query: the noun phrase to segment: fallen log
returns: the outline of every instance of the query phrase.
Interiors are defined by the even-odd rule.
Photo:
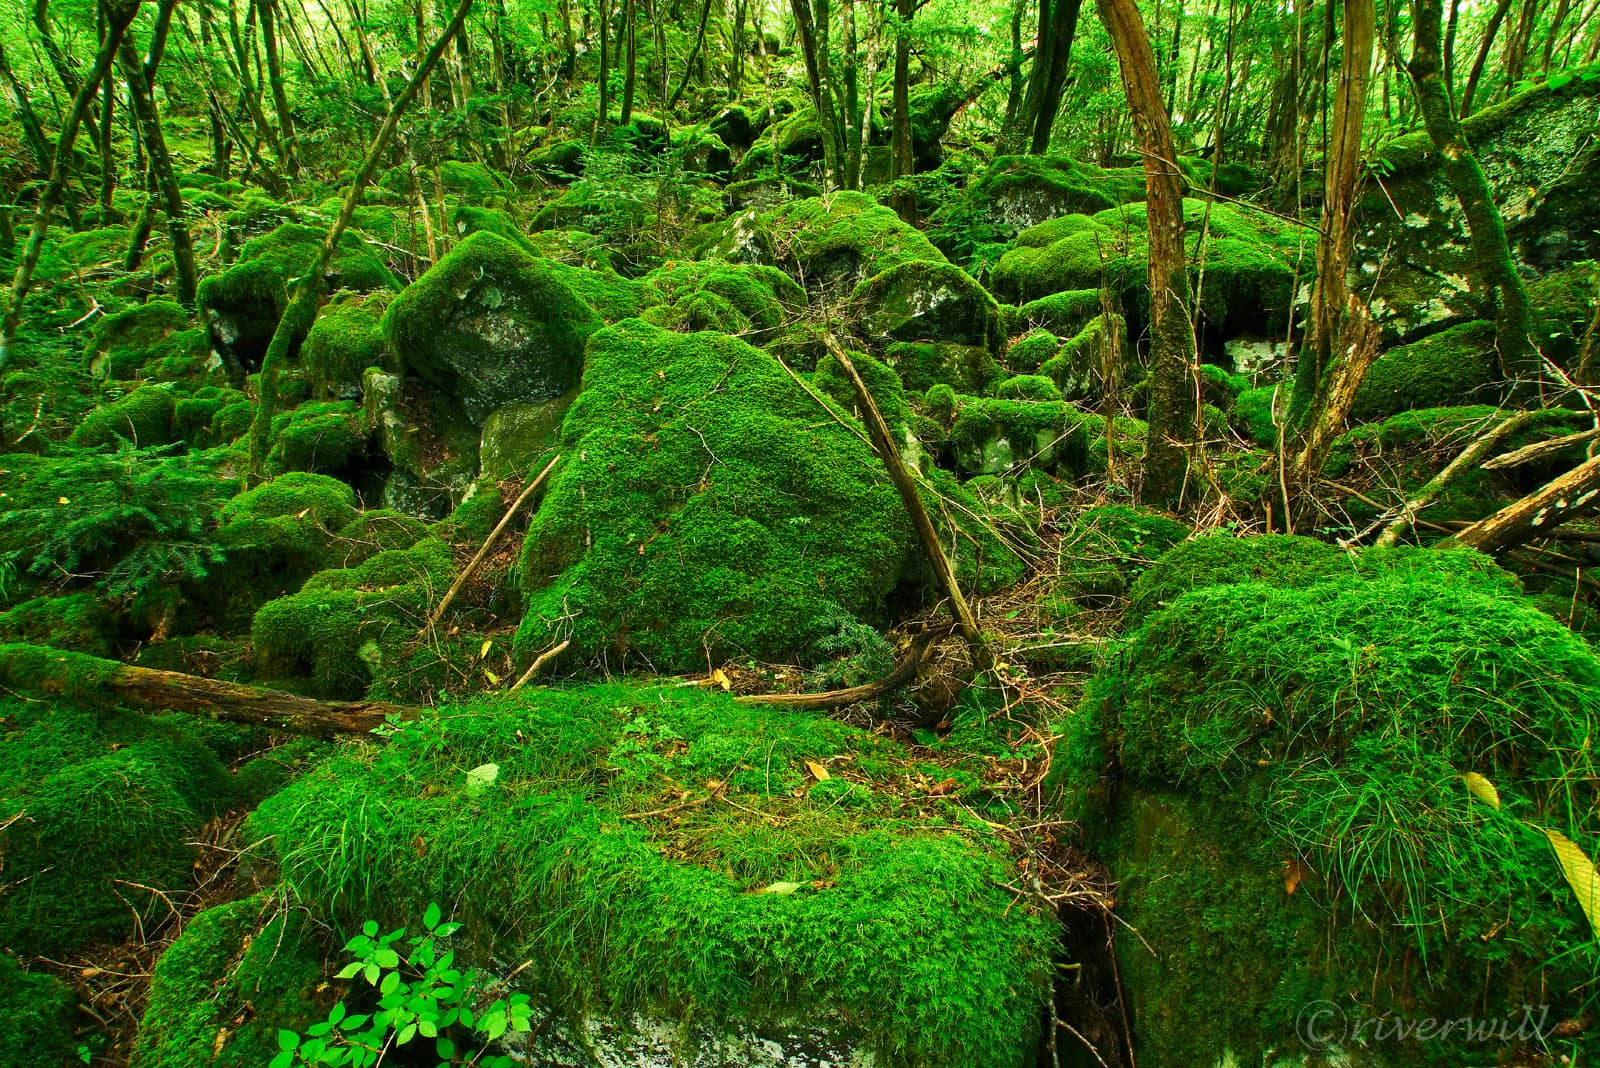
[[[1600,499],[1600,456],[1589,460],[1530,494],[1460,531],[1440,544],[1466,546],[1491,555],[1514,547],[1553,529],[1574,516],[1591,509]]]
[[[836,708],[875,698],[909,682],[914,678],[929,648],[936,640],[946,637],[959,628],[953,624],[924,631],[917,635],[910,648],[897,663],[893,671],[878,680],[852,687],[812,693],[786,693],[742,695],[734,699],[737,703],[751,705],[778,705],[790,708],[813,710]]]

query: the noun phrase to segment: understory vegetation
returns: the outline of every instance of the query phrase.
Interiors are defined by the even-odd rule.
[[[272,0],[36,0],[0,18],[0,561],[0,1066],[175,1068],[456,1065],[932,1068],[1583,1065],[1600,1055],[1600,583],[1600,0],[1298,0],[1278,6],[1062,0],[464,0],[295,5]]]

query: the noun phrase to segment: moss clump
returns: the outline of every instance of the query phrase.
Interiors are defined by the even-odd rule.
[[[1598,830],[1589,742],[1600,703],[1600,661],[1586,644],[1536,609],[1474,554],[1417,550],[1364,556],[1346,573],[1303,571],[1293,588],[1249,581],[1195,589],[1151,617],[1093,683],[1056,759],[1070,808],[1109,855],[1122,906],[1148,931],[1179,923],[1195,935],[1168,942],[1159,962],[1134,943],[1121,953],[1130,990],[1140,990],[1139,1060],[1164,1066],[1215,1062],[1225,1049],[1247,1063],[1293,1040],[1296,1016],[1310,1000],[1329,999],[1359,1018],[1451,1016],[1469,1002],[1490,1018],[1516,1013],[1535,996],[1551,1004],[1551,1019],[1573,1016],[1598,969],[1591,934],[1541,828],[1591,843]],[[1460,1064],[1468,1039],[1454,1036],[1394,1046],[1404,1063]],[[1120,769],[1126,799],[1105,836],[1100,779],[1109,755]],[[1476,799],[1461,777],[1482,774],[1499,789],[1498,807]],[[1224,1004],[1207,995],[1221,980],[1241,993]]]
[[[1280,425],[1286,416],[1290,387],[1286,385],[1271,385],[1244,390],[1238,394],[1230,412],[1230,422],[1251,441],[1264,448],[1273,448],[1277,444]]]
[[[137,1068],[259,1068],[278,1054],[277,1028],[301,1028],[314,1020],[317,985],[323,976],[322,952],[302,914],[276,909],[269,895],[258,894],[202,911],[185,926],[182,934],[159,958],[151,978],[149,998],[130,1062]]]
[[[134,378],[150,363],[176,358],[193,363],[197,370],[209,348],[204,330],[195,327],[188,313],[178,304],[165,301],[152,301],[96,320],[84,352],[85,365],[91,374],[103,379],[122,380]]]
[[[987,833],[929,829],[926,820],[895,814],[890,787],[904,766],[895,744],[813,714],[749,708],[719,694],[616,685],[480,703],[402,732],[381,748],[352,748],[264,804],[253,817],[251,833],[270,838],[285,880],[301,901],[341,924],[417,916],[428,900],[456,901],[461,960],[531,959],[520,982],[575,1011],[760,1023],[800,1012],[832,1020],[887,1064],[1013,1065],[1032,1056],[1051,945],[1051,921],[1003,888],[1010,861]],[[653,814],[671,783],[694,784],[696,798],[710,779],[730,802],[695,805],[678,818]],[[808,796],[807,760],[841,769],[832,778],[861,784],[850,805]],[[498,771],[492,785],[474,784],[464,769],[492,763]]]
[[[173,892],[186,885],[195,851],[188,843],[197,827],[232,799],[227,773],[213,753],[176,725],[37,702],[9,702],[4,708],[0,771],[0,837],[10,889],[0,899],[0,942],[20,952],[61,957],[96,939],[119,939],[132,931],[137,917],[164,912],[166,906],[147,890],[131,894],[128,882]],[[23,647],[7,647],[8,670],[34,676],[8,679],[11,686],[50,689],[70,695],[106,662],[41,650],[36,670],[21,669]],[[66,678],[46,681],[52,672],[63,672]]]
[[[687,331],[712,330],[743,337],[757,346],[770,338],[806,304],[805,291],[779,269],[753,264],[730,264],[713,261],[671,262],[643,278],[644,299],[657,305],[645,317],[660,326]]]
[[[988,347],[936,342],[898,342],[887,346],[884,355],[886,362],[895,369],[908,390],[923,391],[943,385],[968,394],[982,394],[1004,374]]]
[[[1061,541],[1059,572],[1059,591],[1088,607],[1105,607],[1122,598],[1147,568],[1171,548],[1191,535],[1188,525],[1167,516],[1126,505],[1113,505],[1090,508],[1074,519]]]
[[[922,233],[903,222],[893,210],[879,205],[870,195],[847,190],[824,198],[812,198],[785,203],[762,220],[783,255],[780,264],[803,280],[808,292],[848,293],[863,281],[901,264],[920,261],[938,264],[947,261]]]
[[[994,394],[998,398],[1048,401],[1060,400],[1062,396],[1060,388],[1052,379],[1041,375],[1023,374],[1006,379],[995,387]]]
[[[341,294],[322,309],[302,345],[301,355],[314,390],[321,395],[341,399],[356,399],[360,397],[362,375],[367,367],[378,366],[394,370],[386,354],[380,323],[391,297],[386,292],[368,295]]]
[[[965,271],[951,264],[916,260],[897,264],[861,282],[851,297],[851,302],[860,308],[865,335],[883,346],[898,341],[936,341],[977,346],[992,351],[998,349],[1004,335],[999,307],[993,297]]]
[[[1483,399],[1484,391],[1494,374],[1494,332],[1492,324],[1477,321],[1453,326],[1441,332],[1385,352],[1368,371],[1357,392],[1351,417],[1360,420],[1375,420],[1402,411],[1473,403]]]
[[[534,403],[555,399],[576,385],[581,374],[584,341],[600,324],[593,311],[555,276],[549,265],[492,233],[480,231],[469,236],[392,302],[382,321],[385,338],[407,373],[427,384],[446,407],[457,408],[469,423],[480,426],[490,411],[504,403]]]
[[[42,645],[106,658],[113,654],[116,635],[115,621],[111,613],[95,596],[84,592],[62,596],[47,596],[26,601],[0,614],[0,642]]]
[[[7,1007],[7,1026],[0,1033],[0,1062],[14,1068],[60,1068],[71,1061],[78,1045],[74,1032],[74,1014],[77,1000],[70,986],[55,976],[24,971],[10,953],[0,951],[0,1003]]]
[[[584,656],[644,657],[659,670],[693,670],[735,655],[811,659],[839,616],[873,618],[898,575],[909,543],[909,523],[870,449],[823,410],[771,357],[737,340],[711,334],[680,335],[632,319],[594,336],[583,387],[564,424],[562,450],[566,456],[524,541],[521,576],[530,607],[519,632],[519,648],[531,656],[570,625],[573,644]]]
[[[1042,328],[1035,328],[1025,335],[1011,343],[1006,354],[1007,365],[1014,371],[1029,375],[1037,370],[1058,351],[1061,342],[1054,332]]]
[[[427,612],[448,587],[454,559],[449,545],[429,537],[403,550],[381,551],[353,567],[325,570],[312,575],[298,592],[265,603],[255,615],[251,630],[260,676],[277,680],[307,680],[314,692],[335,697],[361,697],[374,677],[395,661],[403,641],[416,633]]]
[[[73,433],[70,440],[72,444],[92,448],[123,440],[137,447],[168,444],[172,439],[172,427],[177,398],[175,390],[167,383],[140,387],[118,399],[102,405],[89,413]]]
[[[1038,298],[1023,305],[1016,314],[1021,322],[1052,331],[1057,337],[1069,337],[1078,333],[1103,311],[1104,300],[1098,287],[1091,289],[1068,290]]]
[[[1128,326],[1119,314],[1098,315],[1090,319],[1077,334],[1062,343],[1057,352],[1040,367],[1039,373],[1055,382],[1065,397],[1078,402],[1098,402],[1107,387],[1108,369],[1123,384],[1138,371],[1136,355],[1128,340]]]
[[[287,303],[289,286],[316,262],[326,233],[322,228],[288,222],[268,233],[245,243],[238,261],[221,274],[203,279],[198,290],[199,305],[209,320],[213,342],[246,368],[257,368]],[[395,277],[356,233],[345,234],[331,264],[327,287],[362,292],[399,288]]]
[[[203,386],[189,396],[179,398],[175,405],[172,426],[173,436],[199,448],[224,443],[232,437],[219,441],[212,430],[217,416],[224,409],[242,402],[248,405],[248,400],[242,391],[216,386]]]
[[[960,405],[948,439],[960,469],[969,474],[999,474],[1031,465],[1073,476],[1086,470],[1088,433],[1095,418],[1061,401],[971,398]]]
[[[295,471],[339,472],[347,469],[366,449],[367,435],[361,419],[361,409],[354,401],[341,400],[305,404],[273,417],[272,444],[267,460],[267,470],[273,474]]]

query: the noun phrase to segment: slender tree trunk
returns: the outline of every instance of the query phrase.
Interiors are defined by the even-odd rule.
[[[666,103],[666,110],[671,111],[677,104],[690,80],[695,61],[703,48],[712,0],[704,0],[695,40],[685,66],[682,78]]]
[[[592,136],[592,142],[597,145],[603,140],[609,125],[610,93],[609,83],[611,55],[609,39],[610,7],[609,0],[598,0],[599,18],[598,34],[600,41],[600,51],[598,85],[599,103],[595,126]]]
[[[1148,434],[1142,496],[1148,502],[1176,507],[1184,496],[1188,470],[1188,454],[1194,440],[1194,336],[1189,317],[1189,285],[1186,271],[1180,173],[1177,169],[1167,110],[1162,99],[1150,42],[1135,0],[1097,0],[1098,9],[1116,52],[1129,107],[1144,160],[1149,244],[1149,284],[1152,316]]]
[[[1041,54],[1035,61],[1026,110],[1033,122],[1030,151],[1034,155],[1044,154],[1048,150],[1051,131],[1057,114],[1081,6],[1081,0],[1041,0],[1041,12],[1046,2],[1052,2],[1049,28],[1042,26],[1039,46]],[[1034,90],[1037,85],[1040,94],[1035,99]]]
[[[833,101],[826,56],[826,38],[819,35],[819,25],[826,26],[827,11],[826,2],[819,3],[814,13],[812,0],[791,0],[812,99],[821,129],[824,155],[825,184],[837,188],[842,182],[842,140]]]
[[[449,22],[403,90],[391,106],[347,192],[339,215],[326,235],[316,261],[305,275],[293,282],[289,303],[273,334],[262,363],[260,395],[250,430],[250,450],[249,481],[260,481],[270,445],[270,430],[278,399],[278,378],[292,339],[305,333],[314,321],[327,285],[327,274],[335,254],[365,190],[386,152],[401,118],[450,43],[464,23],[474,0],[460,0]]]
[[[1529,342],[1530,307],[1526,288],[1513,260],[1503,222],[1482,169],[1468,141],[1443,82],[1440,49],[1441,0],[1412,0],[1415,45],[1408,69],[1419,108],[1436,151],[1466,217],[1480,284],[1492,295],[1496,308],[1496,336],[1500,369],[1505,376],[1517,378],[1516,394],[1524,397],[1536,390],[1543,376],[1540,361]]]
[[[39,41],[69,100],[76,97],[81,88],[81,83],[73,63],[65,54],[56,41],[48,17],[48,0],[35,0],[32,12],[32,20],[39,36]],[[82,121],[97,152],[101,141],[99,124],[91,111],[84,114]]]
[[[263,46],[265,53],[269,84],[274,103],[281,149],[279,157],[290,179],[298,179],[299,167],[295,127],[287,96],[276,31],[276,0],[257,0]]]
[[[0,78],[12,100],[15,112],[22,127],[25,141],[41,174],[49,174],[51,167],[51,150],[26,92],[17,80],[2,45],[0,45]]]
[[[1512,0],[1499,0],[1485,28],[1483,38],[1469,73],[1467,83],[1461,98],[1459,116],[1464,118],[1471,114],[1475,95],[1492,47],[1501,25],[1510,9]]]
[[[625,69],[620,124],[626,126],[631,122],[634,105],[637,81],[637,41],[636,22],[637,0],[625,0],[622,35],[625,47],[624,60]]]
[[[179,302],[186,308],[193,309],[196,298],[196,272],[194,255],[181,192],[166,143],[159,115],[141,63],[131,42],[124,40],[121,50],[121,61],[130,87],[130,97],[149,160],[152,188],[160,192],[173,252]],[[168,17],[176,0],[164,0],[160,18]]]
[[[911,28],[916,9],[916,0],[895,0],[896,23],[892,88],[891,181],[914,174],[915,160],[909,102],[909,68],[911,45]]]
[[[844,186],[848,189],[860,189],[861,177],[863,145],[863,132],[858,121],[860,114],[859,95],[858,47],[854,0],[842,0],[842,20],[845,39],[842,59],[840,112],[844,127]],[[868,77],[870,82],[871,73],[869,68]]]
[[[114,78],[108,75],[102,79],[100,97],[101,112],[99,132],[100,138],[98,153],[100,160],[99,202],[100,206],[99,225],[104,227],[116,218],[113,203],[117,177],[117,171],[114,146],[114,132],[115,105],[117,96]],[[99,18],[102,37],[108,32],[106,16],[102,7]]]
[[[106,9],[105,33],[93,65],[75,97],[54,149],[49,180],[39,197],[30,234],[14,277],[9,299],[0,328],[0,373],[9,365],[24,305],[53,214],[62,197],[69,174],[72,150],[79,128],[112,64],[128,27],[138,10],[137,0],[125,0]]]
[[[1024,57],[1022,38],[1022,26],[1027,0],[1013,0],[1009,22],[1010,42],[1010,72],[1006,108],[996,146],[996,155],[1014,155],[1022,143],[1026,80],[1022,72]]]

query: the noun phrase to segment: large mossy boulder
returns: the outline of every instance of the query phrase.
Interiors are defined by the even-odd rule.
[[[393,301],[382,320],[385,338],[406,374],[426,383],[442,411],[479,427],[492,410],[507,403],[539,403],[557,398],[575,386],[582,375],[584,342],[600,324],[592,309],[557,278],[547,264],[491,231],[473,232]]]
[[[25,971],[8,951],[0,951],[0,1003],[8,1007],[8,1025],[0,1035],[0,1062],[12,1068],[58,1068],[71,1062],[79,1047],[74,1032],[77,998],[70,986],[56,975]]]
[[[258,367],[287,304],[290,285],[316,263],[326,235],[322,228],[286,222],[270,232],[245,242],[238,261],[221,274],[202,279],[198,293],[200,308],[210,330],[213,345],[236,365],[252,371]],[[395,277],[356,233],[345,233],[336,252],[326,279],[327,291],[342,289],[364,292],[399,288]],[[303,335],[292,339],[291,354],[297,353]]]
[[[801,286],[780,269],[756,264],[730,263],[712,260],[673,262],[653,271],[642,280],[642,304],[652,305],[643,317],[660,325],[689,332],[712,330],[740,337],[758,345],[771,338],[783,325],[797,316],[805,307],[806,295]]]
[[[1067,809],[1117,877],[1119,913],[1137,930],[1168,932],[1158,940],[1118,939],[1139,1063],[1158,1066],[1258,1062],[1272,1050],[1301,1049],[1308,1005],[1344,1020],[1457,1018],[1468,1004],[1484,1019],[1519,1019],[1526,1004],[1550,1026],[1583,1027],[1583,996],[1600,966],[1584,910],[1552,848],[1553,833],[1591,850],[1600,826],[1589,741],[1600,706],[1600,659],[1588,645],[1521,595],[1513,578],[1471,551],[1376,550],[1352,557],[1330,546],[1282,538],[1269,559],[1253,560],[1256,539],[1204,538],[1169,553],[1194,558],[1209,541],[1212,566],[1187,569],[1182,585],[1096,676],[1056,755],[1055,773]],[[1361,1045],[1353,1031],[1331,1034],[1330,1064],[1464,1063],[1478,1052],[1466,1033],[1402,1038]],[[1172,584],[1153,568],[1139,581]]]
[[[909,522],[873,453],[767,354],[735,339],[711,333],[679,334],[632,319],[593,336],[581,392],[565,419],[561,448],[565,458],[525,539],[520,575],[529,603],[517,644],[529,656],[567,636],[580,658],[606,657],[613,668],[638,660],[663,671],[692,671],[734,656],[813,662],[825,658],[838,636],[876,618],[903,569],[912,537]]]
[[[301,355],[314,393],[331,399],[360,400],[362,377],[367,367],[376,366],[392,369],[381,329],[381,319],[392,297],[386,291],[367,295],[345,293],[337,295],[322,308],[303,342]]]
[[[101,379],[124,380],[142,376],[175,379],[204,371],[208,362],[210,348],[205,329],[195,326],[190,314],[180,305],[169,301],[151,301],[96,320],[84,352],[85,365],[90,374]]]
[[[815,295],[847,296],[863,281],[899,265],[915,261],[946,263],[945,258],[922,233],[907,224],[892,210],[879,204],[870,195],[858,192],[840,192],[824,197],[809,198],[784,204],[764,217],[759,228],[768,232],[778,251],[778,263]]]

